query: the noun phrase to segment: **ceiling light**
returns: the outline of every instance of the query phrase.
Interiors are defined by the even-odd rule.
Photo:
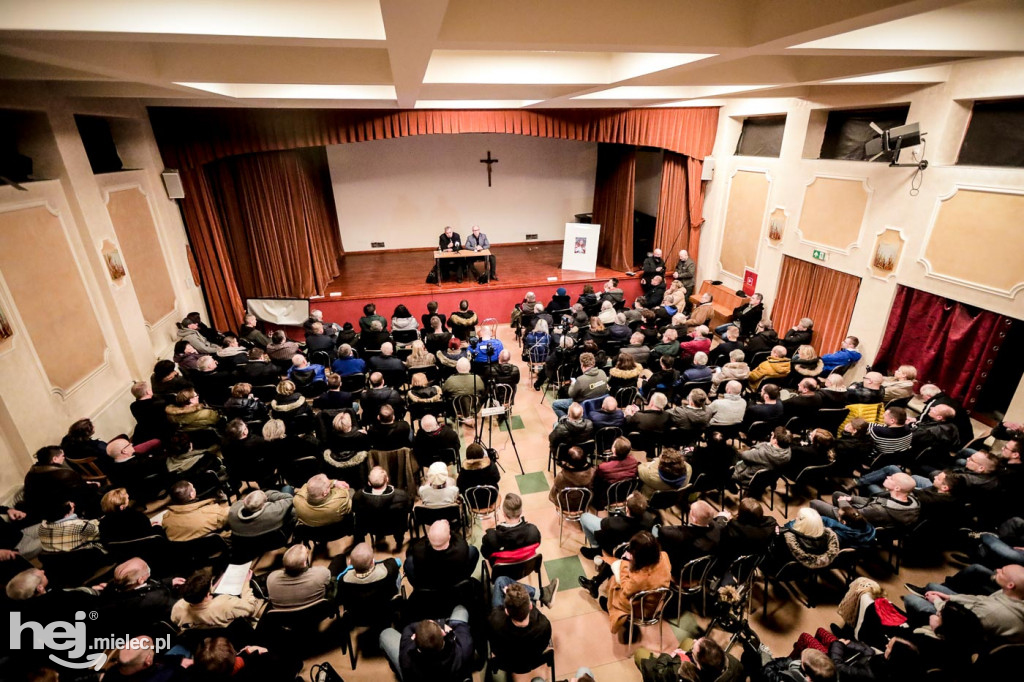
[[[420,100],[415,103],[414,109],[510,109],[526,107],[537,103],[542,100]]]
[[[268,84],[246,83],[200,83],[178,82],[177,85],[188,87],[234,98],[247,99],[314,99],[337,100],[395,100],[397,96],[393,85],[338,85],[316,84]]]

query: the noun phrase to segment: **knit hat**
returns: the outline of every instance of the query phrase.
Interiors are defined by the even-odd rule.
[[[556,295],[562,296],[566,295],[566,289],[563,287],[559,287],[556,291]]]
[[[431,487],[438,488],[444,487],[447,483],[448,477],[448,469],[446,464],[442,462],[433,462],[430,466],[425,477],[426,481]]]

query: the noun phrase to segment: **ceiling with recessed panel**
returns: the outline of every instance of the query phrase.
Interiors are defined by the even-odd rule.
[[[0,87],[10,92],[35,85],[51,95],[92,98],[135,98],[151,105],[374,108],[499,108],[700,106],[741,96],[790,97],[873,84],[917,85],[944,82],[954,62],[1024,54],[1024,3],[1019,0],[939,0],[834,2],[817,0],[518,0],[510,2],[455,0],[0,0]]]

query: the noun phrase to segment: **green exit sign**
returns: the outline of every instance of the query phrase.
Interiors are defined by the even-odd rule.
[[[822,261],[826,261],[826,252],[821,250],[814,250],[812,253],[812,258],[816,260]]]

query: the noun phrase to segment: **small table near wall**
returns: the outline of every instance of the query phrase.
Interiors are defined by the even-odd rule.
[[[491,276],[490,267],[490,257],[491,253],[489,249],[485,249],[478,251],[463,249],[464,250],[448,252],[436,250],[433,252],[435,261],[435,269],[439,286],[441,282],[441,269],[440,265],[442,261],[454,259],[467,259],[484,258],[484,266],[485,278],[488,284]]]
[[[695,294],[691,295],[690,300],[693,305],[699,305],[701,297],[706,293],[710,293],[713,298],[712,307],[714,311],[711,322],[708,326],[711,330],[730,321],[732,317],[734,309],[746,303],[747,299],[737,295],[735,290],[730,288],[724,284],[712,284],[712,280],[704,280]]]

